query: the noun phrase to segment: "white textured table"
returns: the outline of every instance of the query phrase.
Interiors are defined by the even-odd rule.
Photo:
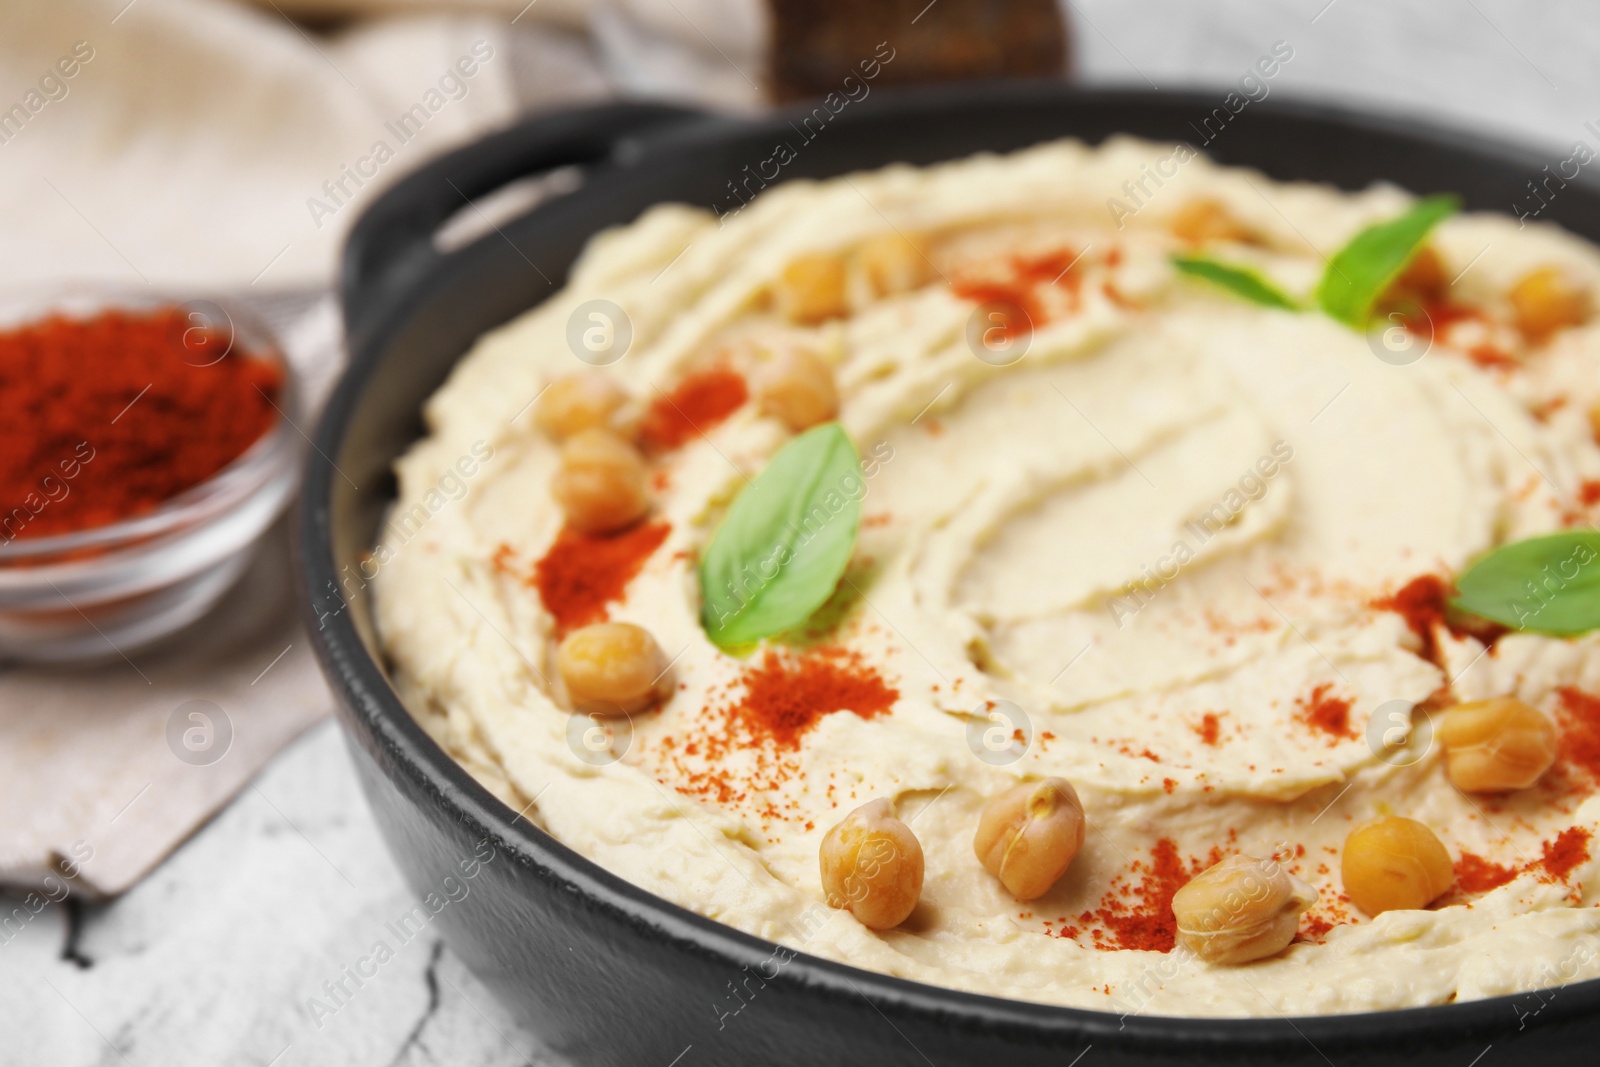
[[[344,980],[344,973],[381,938],[396,943],[384,925],[407,913],[415,903],[386,852],[355,780],[339,729],[330,722],[315,728],[283,753],[235,802],[148,878],[112,905],[52,904],[0,947],[0,1064],[156,1067],[234,1064],[336,1067],[340,1065],[511,1064],[556,1062],[540,1054],[537,1039],[514,1024],[429,928],[419,932],[329,1017],[308,1005],[313,998],[332,1006],[323,983]]]
[[[535,1036],[517,1027],[429,930],[416,937],[330,1017],[310,1005],[414,903],[379,840],[336,729],[329,723],[291,747],[221,815],[137,888],[107,906],[52,905],[0,938],[0,1063],[62,1065],[388,1065],[552,1063]],[[1272,92],[1435,115],[1463,128],[1530,143],[1558,162],[1578,140],[1600,152],[1600,136],[1583,125],[1600,121],[1600,17],[1585,0],[1519,6],[1509,0],[1246,2],[1073,0],[1080,72],[1086,81],[1171,88],[1199,84],[1225,89],[1278,40],[1289,41],[1296,55],[1271,85]]]

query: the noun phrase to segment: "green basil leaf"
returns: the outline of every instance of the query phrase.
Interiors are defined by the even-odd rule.
[[[1328,262],[1315,295],[1318,306],[1331,317],[1357,329],[1366,328],[1374,304],[1417,253],[1434,227],[1441,221],[1459,210],[1460,200],[1452,195],[1438,195],[1419,200],[1400,217],[1365,228]]]
[[[1459,595],[1452,603],[1454,607],[1519,630],[1566,637],[1600,629],[1600,531],[1576,530],[1509,543],[1478,559],[1456,582]]]
[[[1226,289],[1238,296],[1261,305],[1291,310],[1299,310],[1301,306],[1253,269],[1224,263],[1203,257],[1185,256],[1172,256],[1172,262],[1180,272],[1203,279]]]
[[[762,472],[739,493],[705,551],[699,566],[703,624],[712,641],[724,648],[745,645],[801,625],[830,598],[853,553],[866,489],[856,448],[837,421],[812,428],[791,441],[775,455]]]

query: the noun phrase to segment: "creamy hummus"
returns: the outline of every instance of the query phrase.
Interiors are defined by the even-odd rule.
[[[1531,267],[1556,263],[1600,290],[1600,255],[1556,228],[1476,213],[1447,220],[1433,237],[1457,302],[1481,314],[1441,329],[1421,359],[1380,359],[1370,339],[1322,315],[1251,305],[1174,271],[1171,219],[1197,197],[1215,200],[1259,239],[1213,247],[1300,295],[1310,291],[1333,249],[1411,202],[1401,190],[1288,185],[1126,138],[1095,149],[1067,141],[1008,155],[778,186],[728,218],[669,204],[593,241],[561,294],[480,340],[426,407],[429,434],[399,462],[400,500],[374,565],[378,621],[404,698],[431,735],[511,808],[611,871],[680,906],[803,951],[939,986],[1112,1012],[1236,1016],[1372,1011],[1512,993],[1600,975],[1600,877],[1587,843],[1600,811],[1586,757],[1599,750],[1600,639],[1509,634],[1492,643],[1420,622],[1386,600],[1420,576],[1451,576],[1495,544],[1595,519],[1600,460],[1587,413],[1600,397],[1600,325],[1579,326],[1533,346],[1508,331],[1504,294]],[[792,435],[750,403],[652,459],[655,521],[670,527],[606,615],[648,628],[672,662],[672,697],[602,740],[552,694],[553,619],[533,578],[563,525],[550,491],[557,449],[533,428],[529,405],[551,378],[584,368],[571,345],[573,312],[598,299],[624,310],[632,333],[625,356],[603,368],[647,408],[708,361],[734,367],[763,346],[806,345],[834,366],[844,425],[867,461],[861,538],[820,640],[894,693],[885,715],[823,709],[786,740],[733,729],[762,652],[742,659],[712,645],[701,626],[696,564],[728,502]],[[1286,952],[1245,966],[1215,967],[1170,951],[1170,891],[1218,857],[1274,855],[1321,894]],[[1562,726],[1562,757],[1538,786],[1502,797],[1467,796],[1450,785],[1418,703],[1517,695]],[[878,933],[824,904],[817,863],[822,835],[852,807],[890,797],[927,854],[921,905],[903,926]],[[983,803],[1020,779],[1054,775],[1075,783],[1091,826],[1083,850],[1051,893],[1020,905],[976,861],[972,838]],[[1366,917],[1341,894],[1339,849],[1353,825],[1388,812],[1426,822],[1456,861],[1457,888],[1429,909]],[[937,277],[881,300],[852,279],[850,315],[800,327],[778,317],[767,293],[796,256],[849,249],[890,230],[924,237]],[[1012,363],[984,350],[972,279],[1012,283],[1022,262],[1068,264],[1040,286],[1027,351]],[[1166,177],[1133,203],[1124,190],[1157,163]]]

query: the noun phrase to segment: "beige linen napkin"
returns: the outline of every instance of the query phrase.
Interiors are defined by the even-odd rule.
[[[331,283],[344,233],[375,194],[434,153],[510,122],[536,92],[548,105],[604,91],[581,37],[532,22],[539,3],[514,26],[504,14],[395,16],[360,23],[323,37],[295,24],[271,6],[259,9],[224,0],[56,0],[0,4],[0,203],[12,205],[0,230],[0,286],[59,277],[176,289],[270,289]],[[350,175],[382,140],[390,151],[358,181]],[[403,141],[390,126],[421,105],[424,109]]]
[[[510,121],[527,102],[557,103],[606,91],[582,38],[500,13],[383,18],[323,37],[294,24],[269,4],[263,11],[224,0],[57,0],[48,4],[0,4],[0,201],[12,205],[0,230],[0,290],[65,280],[149,289],[177,300],[222,294],[273,324],[306,387],[307,411],[317,411],[342,361],[340,324],[329,286],[345,231],[377,191],[433,154]],[[0,883],[108,896],[128,888],[241,789],[284,744],[332,709],[294,603],[285,524],[279,525],[241,581],[208,616],[159,646],[87,668],[0,667]],[[307,209],[313,199],[331,203],[326,187],[387,136],[395,157],[321,216]],[[401,144],[385,125],[420,103],[431,109],[419,132]],[[474,74],[445,79],[465,55]]]
[[[331,710],[330,698],[313,665],[311,650],[296,616],[288,575],[287,536],[275,529],[255,563],[214,612],[161,647],[86,669],[11,669],[0,680],[0,803],[8,816],[0,825],[0,876],[9,884],[37,887],[50,896],[65,885],[94,897],[115,894],[129,887],[241,788],[288,741]]]

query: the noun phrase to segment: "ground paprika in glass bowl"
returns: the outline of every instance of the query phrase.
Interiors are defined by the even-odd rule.
[[[114,658],[149,644],[202,616],[244,571],[263,535],[281,513],[294,489],[300,452],[298,383],[269,330],[238,309],[209,300],[183,302],[153,296],[67,292],[0,303],[0,563],[0,659],[54,661]]]

